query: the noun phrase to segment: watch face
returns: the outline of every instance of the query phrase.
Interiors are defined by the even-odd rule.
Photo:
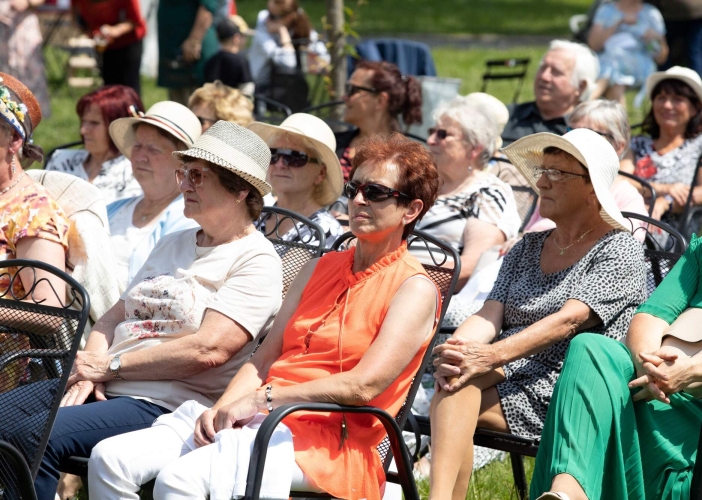
[[[112,359],[109,366],[110,370],[115,371],[119,369],[120,365],[119,359],[118,358],[114,358],[113,361]]]

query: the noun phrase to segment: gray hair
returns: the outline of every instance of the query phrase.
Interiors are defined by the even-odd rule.
[[[627,113],[623,106],[617,102],[608,100],[593,100],[595,101],[582,102],[576,106],[566,120],[569,126],[587,119],[592,121],[604,128],[607,132],[611,134],[616,144],[624,146],[624,153],[626,152],[631,138],[631,133]]]
[[[456,96],[453,100],[441,102],[433,112],[432,116],[435,122],[444,116],[456,122],[462,129],[465,143],[470,146],[483,146],[478,161],[485,167],[495,152],[496,142],[500,135],[500,126],[494,112],[489,106],[477,103],[465,96]]]
[[[581,82],[586,82],[585,88],[579,97],[580,103],[588,100],[593,89],[600,70],[599,62],[595,53],[586,45],[565,40],[557,39],[550,42],[548,52],[556,50],[561,50],[569,52],[572,56],[575,64],[571,76],[572,85],[576,88],[580,88]],[[543,56],[540,64],[540,66],[543,62]]]

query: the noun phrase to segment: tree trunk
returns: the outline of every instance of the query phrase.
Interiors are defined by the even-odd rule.
[[[344,14],[344,4],[343,0],[327,0],[327,12],[328,28],[327,37],[330,42],[331,68],[331,83],[330,96],[331,100],[340,100],[344,93],[347,73],[346,56],[344,52],[345,43],[344,26],[345,21]],[[343,111],[341,106],[337,106],[332,112],[332,117],[336,119],[341,119]]]

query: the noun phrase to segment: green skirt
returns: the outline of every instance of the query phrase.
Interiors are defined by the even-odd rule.
[[[688,500],[702,419],[702,402],[684,393],[672,395],[670,405],[655,401],[633,403],[627,383],[634,378],[635,371],[628,349],[621,343],[597,334],[580,334],[571,341],[563,369],[555,388],[547,416],[530,489],[530,496],[533,500],[550,488],[554,476],[564,473],[572,476],[579,482],[590,500],[613,499]]]

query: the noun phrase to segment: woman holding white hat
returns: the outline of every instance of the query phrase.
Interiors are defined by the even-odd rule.
[[[248,127],[267,143],[271,151],[271,162],[268,173],[268,180],[277,199],[275,206],[295,212],[319,224],[325,233],[327,247],[331,247],[336,238],[344,232],[340,224],[325,207],[337,200],[342,192],[343,176],[338,158],[335,153],[336,143],[333,131],[324,121],[312,115],[301,113],[290,115],[278,126],[260,122],[251,123]],[[293,222],[287,219],[280,222],[279,232],[284,240],[311,242],[305,226],[293,227]],[[272,230],[277,221],[272,218],[262,220],[260,229],[267,233]]]
[[[540,133],[525,137],[505,148],[504,153],[541,194],[541,212],[557,224],[554,230],[526,234],[505,258],[492,291],[481,310],[466,320],[446,343],[435,348],[437,388],[431,408],[432,440],[431,499],[465,498],[470,478],[474,430],[480,427],[536,438],[540,436],[553,389],[571,338],[579,332],[588,331],[616,339],[624,335],[636,308],[644,299],[644,263],[642,247],[626,229],[630,226],[617,208],[609,189],[617,174],[619,161],[611,145],[594,131],[579,128],[562,136]]]
[[[265,144],[252,131],[220,120],[187,150],[172,153],[183,163],[171,173],[170,183],[178,185],[185,198],[185,216],[193,219],[201,226],[163,236],[121,298],[93,327],[84,351],[79,351],[35,483],[40,500],[54,499],[59,472],[69,456],[90,456],[90,493],[93,498],[138,498],[137,477],[156,476],[153,460],[140,460],[121,467],[106,459],[112,452],[126,449],[128,453],[154,451],[160,455],[162,442],[129,442],[124,433],[150,427],[156,418],[191,400],[211,407],[258,344],[259,334],[267,329],[280,306],[282,290],[282,264],[272,245],[253,225],[263,208],[262,197],[271,189],[265,180],[270,154]],[[140,475],[128,475],[138,466]]]
[[[109,130],[112,140],[121,153],[131,160],[133,175],[143,191],[142,195],[122,199],[109,204],[107,208],[112,240],[116,259],[114,271],[121,291],[125,290],[162,236],[179,230],[196,227],[196,223],[183,215],[184,201],[176,183],[172,182],[174,172],[181,163],[170,154],[175,150],[187,149],[201,134],[201,125],[196,115],[185,106],[171,101],[163,101],[152,106],[147,112],[135,117],[117,119],[110,124]]]
[[[651,108],[643,123],[643,131],[646,135],[635,136],[631,142],[630,150],[626,157],[631,163],[621,165],[623,169],[651,182],[657,193],[653,213],[654,217],[669,223],[676,224],[687,203],[691,185],[702,150],[702,81],[697,73],[690,69],[676,66],[664,72],[657,72],[650,75],[646,82],[646,91],[651,101]],[[696,188],[691,195],[693,204],[702,204],[702,188]],[[632,181],[636,188],[642,187]]]

